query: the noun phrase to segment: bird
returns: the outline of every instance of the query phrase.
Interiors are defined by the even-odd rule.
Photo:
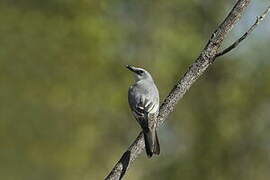
[[[135,81],[134,84],[129,87],[128,94],[128,100],[130,108],[135,118],[139,124],[141,126],[144,138],[146,153],[149,158],[151,158],[153,154],[158,155],[160,154],[160,147],[158,138],[157,133],[157,118],[159,111],[159,92],[150,73],[145,70],[145,69],[128,65],[125,67],[134,73],[134,77]]]

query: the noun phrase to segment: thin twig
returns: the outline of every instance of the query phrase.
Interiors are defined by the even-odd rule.
[[[232,29],[243,13],[245,8],[248,6],[251,0],[238,0],[235,5],[230,12],[223,22],[217,28],[212,35],[210,39],[204,48],[201,52],[199,56],[193,64],[191,64],[187,71],[179,80],[164,101],[160,108],[158,119],[158,127],[165,121],[168,116],[174,109],[177,103],[184,95],[189,89],[192,85],[205,71],[213,62],[215,56],[225,37],[231,29]],[[142,133],[140,133],[136,139],[131,145],[125,152],[109,174],[104,180],[117,180],[121,179],[130,166],[130,165],[143,151],[145,147]]]
[[[244,39],[246,39],[247,36],[259,25],[261,21],[263,21],[266,16],[270,11],[270,5],[261,15],[257,17],[255,23],[249,28],[247,32],[246,32],[237,40],[231,45],[227,48],[216,54],[216,58],[225,54],[229,52],[233,49],[237,47]]]

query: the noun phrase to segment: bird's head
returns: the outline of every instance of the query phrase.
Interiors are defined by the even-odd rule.
[[[144,80],[152,80],[152,78],[149,72],[148,73],[145,69],[141,68],[128,65],[127,64],[126,68],[133,72],[135,77],[135,81]]]

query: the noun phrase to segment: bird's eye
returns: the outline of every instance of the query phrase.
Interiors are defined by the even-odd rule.
[[[144,73],[144,71],[140,70],[138,72],[140,75]]]

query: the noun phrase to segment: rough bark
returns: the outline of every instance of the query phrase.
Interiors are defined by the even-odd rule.
[[[233,49],[237,47],[241,42],[247,38],[250,34],[260,23],[261,22],[263,21],[266,16],[270,11],[270,7],[269,5],[267,9],[266,7],[266,9],[261,15],[256,18],[256,20],[252,26],[238,39],[232,44],[230,46],[218,53],[217,53],[215,58],[216,58],[225,54],[229,52]]]

